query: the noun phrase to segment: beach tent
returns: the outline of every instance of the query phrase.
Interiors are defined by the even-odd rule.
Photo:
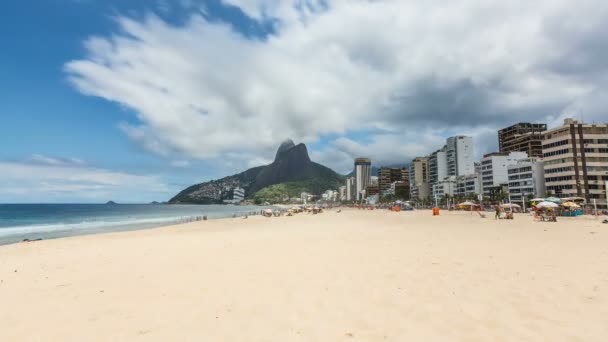
[[[536,205],[537,208],[555,208],[559,207],[559,205],[553,202],[544,201],[537,204]]]

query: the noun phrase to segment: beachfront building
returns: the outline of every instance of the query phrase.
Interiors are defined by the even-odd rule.
[[[346,182],[346,201],[351,201],[355,200],[356,186],[355,177],[347,177]]]
[[[354,200],[359,201],[364,198],[365,194],[365,190],[367,186],[371,184],[371,160],[368,158],[357,158],[354,163],[355,167],[355,193]]]
[[[476,197],[481,193],[481,178],[479,172],[474,174],[464,175],[456,177],[456,184],[455,195],[465,198]]]
[[[544,132],[542,141],[546,190],[560,197],[583,197],[589,205],[595,200],[599,208],[607,208],[606,190],[608,186],[608,124],[584,124],[572,119],[566,119],[563,125]]]
[[[409,168],[405,167],[401,169],[401,179],[400,181],[404,183],[409,187]]]
[[[451,176],[439,181],[432,185],[432,200],[440,200],[447,196],[453,196],[456,192],[457,184],[455,176]]]
[[[340,186],[338,189],[338,197],[340,201],[346,201],[346,186]]]
[[[374,185],[378,186],[379,184],[379,177],[377,176],[371,176],[369,185]]]
[[[305,204],[313,200],[314,196],[314,195],[311,194],[306,192],[302,192],[300,196],[300,198],[301,202]]]
[[[245,191],[243,188],[237,187],[232,188],[228,187],[224,187],[225,191],[227,192],[230,197],[227,199],[223,200],[223,203],[228,204],[238,204],[242,202],[244,200],[245,196]]]
[[[525,152],[493,152],[495,153],[485,154],[481,161],[481,189],[484,196],[490,196],[502,192],[508,183],[508,167],[515,164],[520,160],[529,158]]]
[[[463,175],[472,174],[475,172],[474,159],[474,150],[472,137],[464,136],[456,136],[447,138],[446,143],[442,148],[434,152],[428,157],[429,177],[430,185],[442,180],[447,177],[453,176],[457,177]]]
[[[244,200],[245,196],[245,191],[244,189],[239,187],[235,187],[232,191],[233,191],[233,200],[235,203],[239,203]]]
[[[509,195],[512,202],[520,203],[525,202],[527,197],[531,196],[532,198],[543,197],[546,191],[545,189],[544,170],[542,159],[534,157],[520,160],[515,164],[508,166]]]
[[[323,201],[334,202],[337,200],[338,196],[338,192],[334,190],[326,190],[321,196],[321,197]]]
[[[380,190],[382,194],[386,192],[390,188],[393,183],[398,182],[406,182],[408,179],[408,174],[407,169],[403,168],[397,168],[381,167],[378,171],[378,177],[379,181],[378,183]]]
[[[542,138],[543,132],[547,130],[547,125],[540,123],[518,123],[516,124],[498,131],[499,149],[500,152],[526,152],[530,158],[531,157],[542,158]]]
[[[410,193],[410,199],[415,200],[424,200],[429,198],[430,194],[429,174],[428,165],[428,157],[416,157],[411,163],[409,169]]]
[[[429,180],[430,184],[434,184],[448,176],[447,159],[447,146],[444,146],[443,148],[432,153],[429,157],[428,165],[429,169]]]
[[[446,153],[447,171],[447,176],[458,176],[462,175],[473,174],[475,170],[474,167],[474,149],[472,137],[466,136],[455,136],[447,138],[445,149]]]

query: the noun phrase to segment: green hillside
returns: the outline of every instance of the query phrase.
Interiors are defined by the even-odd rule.
[[[314,194],[320,194],[329,189],[337,190],[341,183],[340,181],[335,179],[314,178],[308,180],[288,182],[272,185],[264,188],[256,192],[253,197],[255,203],[262,203],[266,202],[273,203],[278,203],[286,201],[289,198],[299,198],[302,192],[306,192]]]

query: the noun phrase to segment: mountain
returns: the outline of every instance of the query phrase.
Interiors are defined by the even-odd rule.
[[[317,194],[329,189],[336,189],[344,182],[344,177],[322,165],[311,161],[305,144],[301,143],[296,146],[292,140],[285,140],[279,147],[272,164],[252,168],[240,173],[220,179],[194,185],[185,189],[172,198],[168,203],[183,203],[210,204],[221,203],[224,199],[230,199],[233,187],[240,187],[245,189],[246,198],[252,198],[261,190],[276,185],[283,184],[282,189],[289,189],[288,194],[293,197],[296,191],[305,191]]]

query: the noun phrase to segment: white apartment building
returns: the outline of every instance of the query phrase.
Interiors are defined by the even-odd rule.
[[[435,199],[440,200],[446,196],[454,196],[457,187],[456,176],[450,176],[433,184],[432,189],[432,199],[435,200]]]
[[[429,180],[430,184],[434,184],[440,180],[442,180],[448,176],[447,161],[447,147],[445,146],[440,150],[438,150],[432,153],[428,158],[429,176]]]
[[[608,124],[584,124],[572,119],[566,119],[563,125],[543,132],[542,146],[544,163],[545,183],[547,192],[551,192],[559,197],[583,197],[589,205],[595,200],[598,208],[607,208],[608,170]]]
[[[545,188],[544,171],[543,163],[542,159],[536,158],[529,158],[520,160],[515,164],[508,166],[509,193],[511,201],[520,203],[524,202],[529,195],[535,198],[544,196],[546,192]]]
[[[345,201],[346,199],[346,186],[340,186],[338,189],[338,197],[340,201]]]
[[[304,203],[307,203],[311,201],[315,197],[311,194],[306,192],[302,192],[300,196],[300,200]]]
[[[447,176],[457,176],[473,174],[475,170],[474,165],[474,151],[473,138],[466,136],[455,136],[448,138],[445,147],[447,163]]]
[[[338,196],[338,192],[333,190],[326,190],[321,196],[322,200],[330,202],[334,202],[337,200]]]
[[[233,200],[237,203],[239,203],[244,200],[245,196],[245,191],[244,189],[239,187],[235,187],[233,190]]]
[[[353,201],[355,198],[356,189],[356,185],[355,178],[353,177],[348,177],[346,180],[346,200],[349,201]]]
[[[355,183],[356,191],[354,195],[354,200],[359,201],[364,199],[365,194],[365,190],[371,182],[371,160],[367,158],[357,158],[354,163],[355,167]]]
[[[480,174],[476,173],[474,174],[464,175],[456,177],[456,186],[455,195],[466,197],[474,195],[478,195],[481,194],[481,179]]]
[[[515,164],[520,160],[529,158],[526,152],[512,152],[508,153],[504,152],[494,152],[496,153],[491,153],[484,156],[481,161],[481,190],[484,196],[491,196],[493,192],[498,191],[502,185],[508,185],[508,167]]]

